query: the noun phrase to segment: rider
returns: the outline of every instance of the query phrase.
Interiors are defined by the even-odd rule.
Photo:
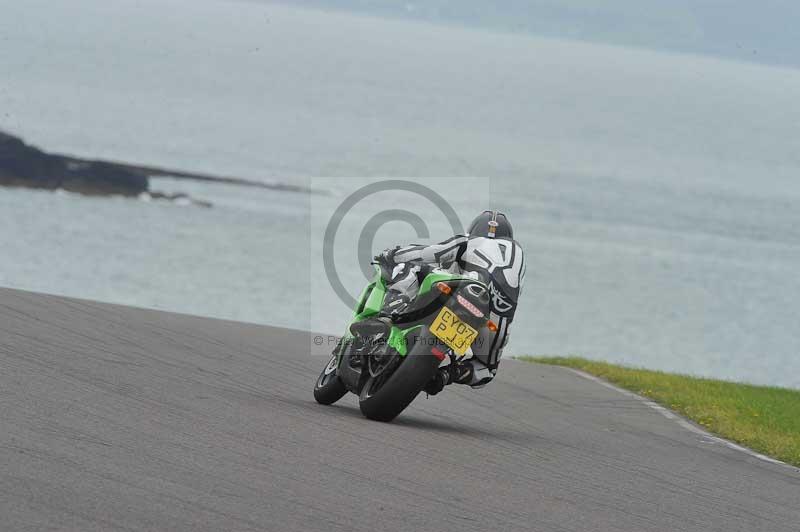
[[[393,272],[389,284],[390,291],[412,293],[418,288],[419,275],[422,264],[448,269],[451,273],[476,275],[488,285],[492,304],[490,319],[498,325],[495,333],[484,327],[472,347],[473,357],[452,366],[442,367],[425,389],[431,395],[438,393],[446,384],[457,383],[479,388],[492,380],[496,373],[503,349],[508,340],[508,329],[513,319],[526,268],[522,248],[513,238],[513,229],[505,214],[488,209],[476,217],[470,225],[466,235],[457,235],[441,243],[428,246],[414,245],[386,250],[374,259],[387,271]]]

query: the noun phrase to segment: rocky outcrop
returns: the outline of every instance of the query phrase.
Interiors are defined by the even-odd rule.
[[[0,131],[0,185],[48,189],[59,189],[91,195],[113,195],[136,196],[148,190],[148,175],[126,169],[112,163],[97,161],[79,160],[55,154],[49,154],[25,143],[20,139]]]
[[[210,208],[211,202],[190,197],[183,193],[166,193],[149,190],[149,179],[162,177],[258,188],[290,193],[317,194],[327,194],[326,191],[313,189],[298,184],[253,180],[230,176],[221,176],[121,162],[94,160],[48,153],[25,143],[22,139],[0,131],[0,185],[55,190],[59,189],[89,195],[121,195],[150,200],[170,201],[177,204],[190,204]]]

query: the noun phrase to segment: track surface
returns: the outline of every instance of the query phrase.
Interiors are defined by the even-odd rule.
[[[363,420],[352,395],[331,408],[315,404],[310,389],[325,360],[309,356],[310,334],[0,289],[0,530],[267,530],[282,531],[383,530],[694,531],[800,531],[800,473],[794,468],[765,463],[687,430],[640,402],[562,369],[506,360],[496,382],[482,391],[449,388],[435,399],[420,398],[392,425]]]

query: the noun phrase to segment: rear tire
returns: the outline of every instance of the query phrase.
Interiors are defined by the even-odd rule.
[[[336,371],[337,367],[338,357],[334,354],[330,361],[319,377],[314,388],[314,397],[317,402],[324,405],[331,405],[343,397],[348,392],[344,384],[338,376]]]
[[[434,376],[441,362],[426,350],[416,353],[412,350],[401,361],[398,367],[385,383],[375,392],[371,394],[372,377],[365,383],[359,398],[359,404],[362,414],[369,419],[385,422],[393,421],[416,397],[424,387]]]

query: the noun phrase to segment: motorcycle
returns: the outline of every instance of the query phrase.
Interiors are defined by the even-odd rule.
[[[359,297],[350,325],[380,316],[387,319],[371,321],[367,330],[352,334],[349,325],[315,384],[314,397],[319,404],[331,405],[350,392],[358,395],[360,411],[366,418],[387,422],[392,421],[408,406],[434,377],[446,360],[457,365],[467,354],[484,326],[496,332],[496,325],[489,319],[490,295],[485,283],[468,275],[453,274],[441,269],[425,267],[419,289],[413,299],[398,299],[396,292],[387,289],[387,281],[392,275],[384,266],[375,263],[376,275]]]

